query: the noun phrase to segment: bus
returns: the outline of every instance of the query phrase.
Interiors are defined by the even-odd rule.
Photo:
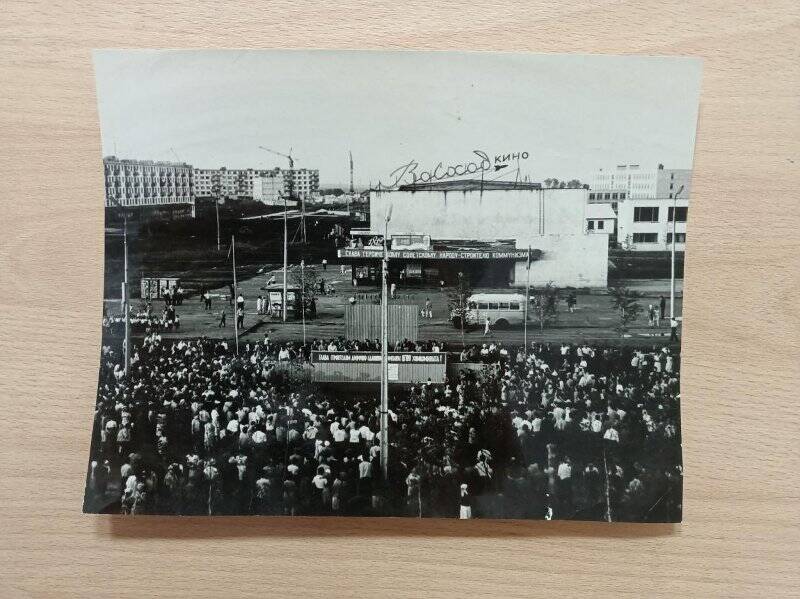
[[[508,293],[479,293],[471,295],[467,299],[466,327],[475,326],[482,326],[487,316],[490,320],[491,327],[495,329],[503,329],[524,324],[525,315],[525,298],[524,294]],[[461,328],[461,323],[458,315],[452,315],[452,322],[455,328]]]

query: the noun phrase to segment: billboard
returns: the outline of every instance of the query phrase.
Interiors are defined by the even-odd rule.
[[[314,382],[347,382],[380,383],[381,375],[381,352],[360,352],[312,351],[311,362]],[[446,353],[398,352],[388,352],[388,366],[389,382],[405,384],[425,382],[429,379],[435,383],[443,383],[446,375]]]

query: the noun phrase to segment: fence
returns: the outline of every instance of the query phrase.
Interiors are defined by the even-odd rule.
[[[380,305],[370,304],[356,304],[345,306],[345,337],[349,339],[381,339]],[[393,344],[404,339],[414,340],[418,339],[418,307],[414,305],[390,304],[388,308],[388,342]]]

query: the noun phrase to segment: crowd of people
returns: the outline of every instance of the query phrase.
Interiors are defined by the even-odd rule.
[[[382,475],[378,402],[376,390],[321,388],[310,382],[302,363],[313,349],[332,351],[378,351],[379,343],[338,338],[299,344],[276,344],[269,339],[245,345],[237,356],[227,340],[164,340],[155,332],[132,348],[131,366],[126,374],[118,349],[103,347],[85,509],[138,514],[394,515],[455,517],[557,518],[675,522],[681,515],[681,468],[679,398],[679,356],[666,348],[639,349],[577,345],[531,344],[530,348],[470,347],[461,352],[457,371],[441,385],[428,382],[391,390],[388,435],[388,477]],[[399,351],[448,351],[441,342],[400,342]]]

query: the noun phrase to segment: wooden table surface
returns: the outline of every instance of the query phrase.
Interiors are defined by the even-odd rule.
[[[346,0],[334,2],[5,2],[0,10],[0,427],[0,597],[45,597],[442,596],[798,596],[800,333],[799,321],[800,105],[800,10],[796,2],[723,0],[694,2],[617,1],[452,3],[413,1],[367,5]],[[186,519],[87,516],[80,513],[98,366],[103,265],[103,178],[90,49],[106,47],[291,47],[467,49],[551,52],[682,54],[705,58],[695,163],[686,283],[682,395],[685,472],[684,523],[676,526],[578,523],[240,518]]]

